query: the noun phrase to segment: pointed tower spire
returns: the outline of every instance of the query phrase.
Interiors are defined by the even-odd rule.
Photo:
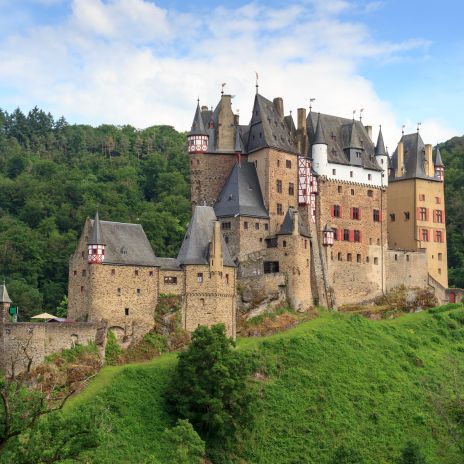
[[[188,135],[207,135],[207,133],[204,125],[200,107],[199,100],[197,100],[197,106],[194,118],[192,123],[191,130]]]
[[[444,164],[441,157],[440,151],[438,146],[437,144],[435,161],[434,165],[435,171],[435,178],[441,181],[444,181],[444,174],[445,170],[444,168]]]
[[[88,242],[88,264],[100,264],[104,261],[105,255],[105,244],[103,238],[99,216],[98,210],[97,209],[95,216],[92,228],[91,236]]]
[[[440,151],[438,146],[437,144],[436,150],[436,154],[435,161],[434,165],[444,167],[444,164],[441,157]]]
[[[321,118],[320,117],[320,112],[318,115],[317,126],[315,136],[315,138],[313,142],[313,145],[318,144],[322,144],[327,145],[322,126]]]
[[[5,281],[3,281],[3,285],[0,285],[0,323],[3,324],[9,321],[9,309],[12,302],[9,296],[6,288]]]
[[[386,152],[383,138],[381,125],[380,127],[377,143],[375,150],[375,156],[385,156],[386,154]]]
[[[6,303],[10,303],[12,302],[8,294],[5,282],[4,280],[2,285],[0,285],[0,304]]]

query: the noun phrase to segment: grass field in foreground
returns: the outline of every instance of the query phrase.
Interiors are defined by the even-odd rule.
[[[407,440],[412,439],[419,443],[430,464],[457,464],[463,462],[449,438],[443,420],[436,412],[430,399],[431,392],[437,390],[446,396],[453,368],[464,369],[464,311],[461,307],[442,312],[422,312],[387,321],[372,321],[361,317],[334,313],[322,313],[321,317],[283,333],[268,337],[239,339],[237,349],[257,351],[262,365],[259,380],[254,380],[251,388],[257,388],[256,419],[252,432],[240,442],[237,462],[285,464],[307,463],[332,464],[335,450],[340,446],[357,451],[361,458],[360,463],[370,464],[395,463]],[[163,392],[176,362],[176,355],[168,354],[147,363],[104,368],[85,390],[69,403],[68,409],[84,403],[100,402],[105,405],[108,427],[101,446],[89,454],[90,463],[148,463],[150,455],[167,464],[162,431],[173,425],[165,410]]]

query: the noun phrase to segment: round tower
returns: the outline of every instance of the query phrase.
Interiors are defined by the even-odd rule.
[[[440,151],[438,145],[436,149],[435,166],[435,178],[441,181],[444,181],[444,164],[441,157]]]
[[[103,263],[105,256],[105,244],[103,240],[100,221],[98,211],[97,211],[93,222],[92,231],[90,238],[88,242],[88,264],[99,264]]]
[[[187,138],[188,144],[188,150],[189,154],[205,153],[208,148],[208,133],[205,128],[204,123],[202,118],[200,106],[198,101],[196,110],[194,118],[192,125],[191,130],[188,134]]]
[[[315,171],[320,175],[324,175],[328,173],[326,173],[328,161],[328,150],[321,122],[320,114],[319,112],[316,131],[314,140],[312,146],[312,164]]]
[[[389,163],[389,158],[386,151],[382,133],[382,129],[380,125],[377,143],[375,149],[375,157],[379,166],[382,170],[383,185],[388,185]]]

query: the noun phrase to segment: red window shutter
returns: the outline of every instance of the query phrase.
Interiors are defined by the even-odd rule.
[[[340,218],[344,217],[343,216],[343,207],[340,205],[339,209],[340,213]]]
[[[331,206],[330,210],[332,218],[333,216],[334,218],[334,206]]]
[[[383,215],[382,214],[382,210],[379,210],[379,221],[382,222]]]
[[[361,220],[362,214],[362,210],[359,206],[358,211],[358,219]]]
[[[443,208],[442,213],[442,222],[445,223],[445,211]]]
[[[436,211],[434,208],[433,213],[433,221],[435,224],[436,220]]]
[[[426,211],[426,221],[430,220],[429,219],[429,210],[427,207],[425,211]]]
[[[353,209],[351,206],[350,211],[350,219],[353,219]]]
[[[436,242],[438,241],[438,237],[437,230],[434,230],[434,241]]]
[[[418,207],[417,206],[416,215],[417,220],[420,220],[421,216],[420,212],[420,208]]]
[[[349,233],[349,241],[352,242],[354,241],[354,230],[350,230]]]
[[[362,231],[359,231],[359,241],[362,242]]]

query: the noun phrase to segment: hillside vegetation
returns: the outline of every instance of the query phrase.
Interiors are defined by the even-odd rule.
[[[236,463],[270,464],[291,463],[338,464],[342,463],[375,464],[396,463],[408,440],[418,443],[429,464],[457,464],[463,461],[439,406],[451,397],[454,379],[463,379],[464,365],[464,309],[458,304],[447,308],[414,314],[387,321],[372,321],[361,317],[332,313],[322,313],[321,317],[283,333],[264,338],[248,338],[239,340],[237,349],[255,353],[259,367],[249,385],[257,391],[257,401],[253,407],[255,418],[253,431],[241,439],[237,446]],[[175,424],[167,412],[164,394],[176,362],[175,354],[168,354],[148,363],[105,368],[86,390],[66,405],[69,413],[79,406],[93,404],[103,405],[108,425],[99,447],[82,456],[92,463],[167,463],[168,447],[165,430]],[[348,456],[343,462],[336,456]]]
[[[68,259],[75,247],[86,217],[93,216],[98,205],[101,219],[126,222],[141,222],[157,256],[176,256],[191,214],[188,157],[185,147],[185,135],[167,126],[156,126],[140,130],[128,125],[122,126],[102,125],[96,128],[86,125],[69,125],[64,118],[57,119],[35,107],[26,115],[18,109],[10,114],[0,110],[0,277],[6,279],[10,296],[20,308],[20,316],[24,320],[44,309],[53,312],[59,306],[67,292]],[[446,165],[446,203],[450,276],[450,285],[464,287],[464,148],[464,138],[456,137],[442,145],[443,158]]]

